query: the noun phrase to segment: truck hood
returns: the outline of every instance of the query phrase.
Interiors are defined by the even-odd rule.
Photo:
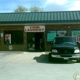
[[[79,47],[77,45],[69,44],[53,44],[53,47],[52,48],[58,49],[56,48],[65,49],[74,49],[74,47]]]

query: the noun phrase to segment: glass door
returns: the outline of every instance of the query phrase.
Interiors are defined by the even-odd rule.
[[[34,33],[30,32],[32,33],[27,33],[27,47],[29,51],[33,51],[31,50],[36,51],[43,51],[44,49],[44,33],[42,32],[36,32]]]
[[[30,50],[35,50],[35,33],[27,33],[27,49]]]

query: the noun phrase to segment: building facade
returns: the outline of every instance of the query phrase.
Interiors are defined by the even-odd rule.
[[[58,12],[58,11],[56,12],[35,12],[19,13],[0,13],[0,50],[3,51],[49,51],[51,47],[51,46],[50,42],[54,40],[53,39],[57,36],[71,36],[75,38],[76,42],[79,42],[80,44],[80,11],[62,11]]]

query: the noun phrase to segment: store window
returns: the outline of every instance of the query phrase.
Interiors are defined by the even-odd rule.
[[[7,44],[23,44],[23,31],[21,30],[17,31],[4,31],[4,43]]]
[[[57,32],[57,36],[67,36],[67,31],[65,30],[58,30]]]
[[[80,44],[80,30],[72,30],[71,32],[71,36],[75,38],[76,42],[79,42]]]
[[[47,34],[47,42],[52,42],[56,36],[66,36],[67,35],[67,31],[65,30],[59,30],[55,31],[56,30],[52,31],[48,31]]]

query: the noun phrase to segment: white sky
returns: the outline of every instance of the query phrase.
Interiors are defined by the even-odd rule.
[[[70,10],[80,10],[80,0],[75,0],[75,4],[74,2],[73,7],[70,8]]]
[[[66,3],[68,1],[66,0],[47,0],[46,5],[51,4],[51,3],[56,4],[54,3],[61,5]]]
[[[74,10],[72,11],[79,10],[80,10],[80,0],[0,0],[0,12],[12,12],[16,9],[17,5],[21,5],[26,7],[29,8],[35,5],[40,7],[45,9],[43,10],[46,11],[69,11]]]
[[[80,10],[80,0],[47,0],[45,4],[45,9],[49,11],[51,10],[56,11],[63,11],[70,10],[68,11],[74,10],[72,11],[76,10]],[[49,10],[49,8],[50,8],[50,9]]]

